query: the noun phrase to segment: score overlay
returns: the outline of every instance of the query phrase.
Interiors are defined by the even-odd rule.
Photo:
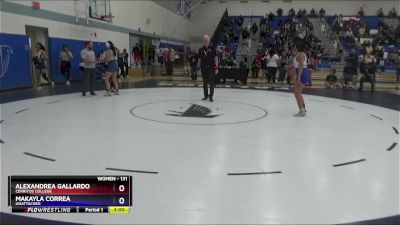
[[[8,176],[8,205],[12,208],[12,212],[19,213],[112,213],[114,214],[129,213],[132,202],[132,176],[111,176],[108,175],[104,176]]]

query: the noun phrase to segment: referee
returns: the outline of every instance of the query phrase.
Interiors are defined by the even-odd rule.
[[[209,97],[210,102],[213,102],[214,88],[214,83],[215,75],[218,74],[218,59],[216,49],[210,46],[210,38],[208,35],[204,35],[202,41],[203,43],[203,47],[199,49],[198,56],[198,66],[201,70],[202,77],[203,83],[204,96],[203,101],[208,99]],[[210,93],[208,93],[208,85],[210,85]]]

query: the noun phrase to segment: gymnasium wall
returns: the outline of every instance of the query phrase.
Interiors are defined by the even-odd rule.
[[[132,29],[138,31],[140,27],[141,32],[152,34],[184,41],[188,40],[188,35],[187,30],[190,24],[188,20],[176,14],[156,3],[152,1],[140,0],[129,1],[125,0],[111,0],[111,12],[115,17],[112,23],[114,25]],[[66,15],[75,16],[75,10],[74,1],[70,0],[39,0],[41,9],[64,14]],[[85,5],[84,3],[89,1],[79,0],[78,15],[82,18],[84,18],[86,14]],[[32,0],[8,0],[6,1],[30,7],[32,6]],[[179,29],[175,29],[178,25]]]
[[[275,13],[278,8],[282,8],[285,15],[292,7],[296,10],[305,8],[308,12],[313,7],[317,10],[324,7],[327,15],[341,14],[346,15],[355,15],[361,6],[364,6],[364,10],[367,15],[376,15],[378,9],[382,7],[385,13],[394,7],[399,11],[400,5],[400,1],[396,0],[379,0],[375,1],[367,0],[327,0],[323,1],[311,0],[306,1],[298,0],[294,0],[291,2],[284,2],[281,0],[272,0],[269,2],[262,2],[258,0],[250,0],[246,3],[240,3],[240,1],[227,1],[227,3],[219,3],[219,1],[213,1],[202,4],[192,13],[192,28],[190,31],[190,39],[193,44],[191,45],[199,45],[202,34],[208,34],[212,35],[226,7],[230,16],[240,15],[265,15],[265,13],[271,11]]]
[[[64,38],[68,39],[85,40],[90,40],[95,41],[104,42],[108,40],[112,40],[118,48],[129,48],[129,35],[125,33],[117,32],[106,30],[85,26],[59,22],[45,19],[38,18],[16,14],[4,12],[2,12],[2,23],[1,32],[5,33],[26,35],[25,26],[26,25],[41,27],[48,27],[49,37]]]
[[[50,58],[48,67],[50,68],[51,76],[54,81],[59,81],[64,80],[61,75],[57,66],[59,53],[63,44],[69,45],[75,57],[72,63],[72,80],[78,80],[82,78],[78,66],[80,62],[80,50],[84,48],[84,42],[91,39],[94,43],[98,54],[104,49],[104,41],[111,40],[115,42],[118,48],[122,49],[125,48],[129,49],[129,34],[122,33],[82,26],[66,23],[62,23],[44,19],[20,15],[6,12],[1,12],[2,21],[0,39],[2,40],[1,45],[10,46],[13,50],[13,54],[9,54],[10,61],[7,69],[3,77],[0,77],[0,90],[22,87],[28,87],[32,85],[32,80],[31,61],[29,53],[29,44],[25,29],[25,25],[41,27],[47,27],[49,34],[49,48],[48,50]],[[20,41],[16,44],[11,35],[15,35]],[[23,39],[25,44],[20,47]]]
[[[57,57],[63,43],[68,44],[73,51],[75,58],[73,64],[72,75],[72,79],[80,79],[81,74],[78,69],[79,59],[79,50],[84,47],[84,41],[91,40],[95,42],[95,46],[103,46],[105,41],[112,40],[119,49],[129,49],[129,33],[151,36],[166,40],[173,40],[181,43],[188,39],[187,27],[189,22],[185,19],[182,19],[170,11],[155,3],[150,1],[111,1],[113,14],[116,15],[112,24],[96,20],[89,20],[89,26],[86,22],[83,9],[78,13],[80,18],[77,24],[75,21],[75,12],[74,1],[70,0],[50,1],[39,1],[41,4],[41,9],[32,9],[32,1],[21,0],[15,1],[5,1],[1,0],[0,4],[1,22],[0,40],[3,40],[0,44],[8,47],[1,50],[5,55],[10,47],[14,50],[12,54],[8,54],[10,60],[6,70],[5,63],[1,64],[0,72],[5,71],[2,77],[0,77],[0,90],[22,87],[28,87],[32,85],[28,39],[26,35],[25,25],[48,28],[49,40],[50,65],[49,66],[52,78],[56,81],[63,80],[57,68]],[[11,37],[18,37],[19,42],[15,42]],[[23,48],[18,45],[24,43]],[[140,27],[141,32],[137,31]],[[155,31],[156,35],[152,35]]]
[[[24,35],[10,34],[6,34],[0,33],[0,55],[1,59],[0,64],[0,89],[6,89],[31,86],[32,84],[32,80],[30,72],[30,63],[29,48],[27,47],[29,43],[28,37]]]

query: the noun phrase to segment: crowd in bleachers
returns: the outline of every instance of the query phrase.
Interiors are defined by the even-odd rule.
[[[328,23],[330,23],[332,27],[331,40],[340,40],[344,47],[350,52],[359,55],[359,61],[351,63],[346,62],[345,74],[347,73],[346,68],[351,70],[351,67],[359,67],[359,72],[365,76],[372,78],[367,80],[375,80],[375,72],[380,70],[381,74],[384,72],[386,67],[391,68],[396,68],[397,80],[399,80],[400,73],[399,69],[400,59],[399,57],[400,53],[399,49],[400,43],[400,25],[397,25],[397,28],[391,29],[381,18],[383,17],[396,18],[397,14],[395,8],[391,9],[386,16],[381,8],[378,11],[377,16],[366,16],[362,6],[356,16],[343,17],[342,15],[336,15],[327,18]],[[368,59],[369,69],[363,69],[364,59]]]
[[[391,31],[387,25],[383,21],[378,21],[377,28],[371,28],[364,22],[363,17],[349,17],[345,22],[342,15],[335,15],[331,18],[329,18],[329,22],[332,24],[333,32],[331,36],[333,40],[337,37],[344,43],[347,48],[362,48],[361,38],[368,38],[372,39],[371,44],[376,45],[398,45],[400,44],[398,36],[400,32],[400,26],[398,26],[395,32]],[[374,30],[374,32],[371,31]]]
[[[217,48],[221,67],[230,68],[242,68],[247,67],[252,73],[253,77],[258,77],[261,71],[261,77],[266,77],[268,82],[275,83],[276,77],[281,84],[286,78],[285,66],[292,63],[293,58],[291,51],[296,41],[300,39],[306,43],[308,68],[316,71],[320,64],[324,63],[330,66],[334,63],[346,63],[343,79],[337,79],[336,70],[332,69],[326,81],[327,87],[347,86],[350,81],[354,88],[358,78],[354,78],[358,71],[362,74],[360,82],[375,82],[375,73],[378,69],[383,73],[386,65],[393,65],[397,70],[397,74],[400,74],[399,66],[400,60],[396,47],[393,54],[387,52],[386,47],[390,45],[400,46],[400,26],[391,30],[384,22],[379,20],[379,16],[384,17],[382,9],[378,10],[377,20],[366,16],[362,6],[356,16],[345,16],[341,15],[326,16],[323,8],[317,10],[313,8],[309,12],[305,9],[295,10],[291,9],[285,14],[281,8],[275,12],[268,12],[261,18],[259,25],[253,16],[233,16],[226,19],[224,31],[219,39]],[[320,29],[329,37],[332,47],[324,45],[313,33],[314,29]],[[250,55],[250,45],[257,38],[259,42],[257,56]],[[321,27],[314,28],[309,18],[319,19]],[[386,17],[393,18],[397,16],[395,8],[388,12]],[[331,29],[325,28],[325,20],[331,25]],[[244,26],[245,18],[250,19],[250,23]],[[235,62],[237,56],[241,56],[239,62]],[[346,49],[349,53],[346,58]],[[289,84],[289,79],[286,79]]]
[[[381,18],[385,17],[392,18],[396,18],[397,16],[397,11],[395,7],[394,7],[389,11],[388,12],[386,16],[382,8],[379,9],[377,13],[377,16]]]
[[[257,56],[253,59],[253,68],[252,68],[254,76],[258,76],[255,71],[265,71],[268,83],[269,82],[275,83],[275,74],[278,70],[278,82],[283,82],[285,78],[285,66],[291,63],[292,59],[291,51],[297,39],[302,39],[306,45],[309,68],[315,69],[320,59],[326,56],[325,51],[321,44],[321,42],[313,33],[314,27],[308,18],[317,18],[325,15],[325,11],[322,9],[318,12],[313,8],[308,15],[306,9],[301,9],[296,13],[294,9],[289,10],[288,16],[282,16],[283,12],[282,8],[278,10],[276,15],[272,12],[267,13],[260,21],[260,45]],[[275,62],[274,58],[277,58],[277,69],[275,69]]]
[[[231,17],[227,20],[225,25],[224,32],[220,41],[221,42],[226,45],[227,44],[233,44],[238,42],[239,40],[239,34],[241,30],[242,25],[244,20],[242,16],[236,18],[235,17]]]

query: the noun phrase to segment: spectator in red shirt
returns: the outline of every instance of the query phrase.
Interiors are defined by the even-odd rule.
[[[138,42],[137,44],[136,42],[136,44],[132,51],[132,54],[134,58],[134,62],[135,66],[140,68],[141,60],[142,56],[142,52],[140,47]]]

